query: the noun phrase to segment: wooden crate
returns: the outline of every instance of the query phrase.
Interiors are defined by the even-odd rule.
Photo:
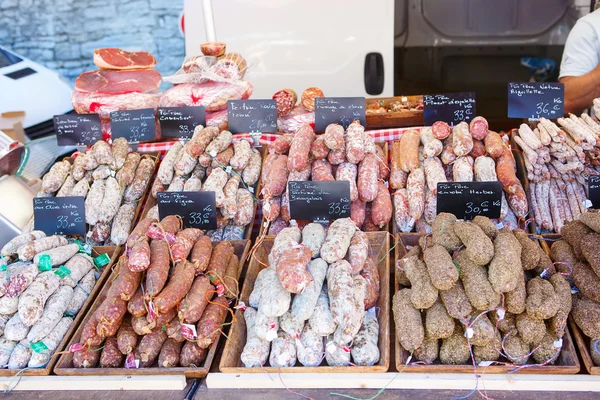
[[[573,336],[586,371],[591,375],[600,375],[600,367],[594,365],[591,356],[589,348],[590,344],[590,338],[584,335],[571,316],[568,320],[570,328],[573,333]]]
[[[424,126],[424,114],[423,110],[405,110],[398,112],[389,112],[378,114],[366,114],[366,129],[372,130],[372,129],[395,128],[401,127],[420,126]],[[410,101],[415,103],[423,99],[423,96],[398,96],[400,97],[376,98],[367,98],[366,101],[367,109],[369,109],[369,105],[376,103],[386,108],[390,103],[402,100],[402,97],[406,97]]]
[[[388,146],[387,142],[376,143],[376,145],[382,148],[385,158],[384,156],[389,169],[389,157]],[[263,216],[259,232],[259,236],[263,235],[263,234],[267,221],[263,213]],[[392,217],[390,221],[385,228],[380,230],[381,231],[390,232],[390,225],[394,223],[394,213],[392,210]],[[260,194],[260,190],[262,186],[262,173],[260,183],[258,194]],[[267,153],[263,158],[263,166],[265,161]],[[274,237],[274,235],[265,235],[268,237]],[[393,204],[393,198],[392,201]]]
[[[380,361],[372,367],[362,366],[336,367],[326,365],[325,360],[319,367],[303,367],[298,363],[295,367],[281,368],[266,366],[262,368],[245,368],[240,359],[246,340],[246,326],[242,311],[236,311],[236,320],[233,324],[220,362],[219,369],[222,373],[338,373],[386,372],[389,368],[390,358],[389,340],[390,326],[389,322],[390,310],[389,285],[389,243],[387,233],[383,232],[372,232],[368,234],[370,247],[369,256],[377,263],[380,277],[380,292],[377,306],[380,310],[379,317],[379,341]],[[248,299],[253,289],[257,275],[265,266],[268,262],[268,257],[274,242],[274,238],[267,238],[258,246],[250,262],[241,294],[241,300],[248,304]]]
[[[563,347],[555,365],[535,366],[520,369],[517,372],[521,374],[575,374],[579,372],[580,366],[573,342],[568,328],[566,328],[563,338]],[[408,373],[457,373],[474,374],[474,369],[472,364],[459,365],[448,365],[440,364],[438,359],[435,364],[425,365],[416,365],[406,364],[410,353],[403,349],[398,340],[394,342],[395,350],[396,370]],[[397,243],[395,255],[396,261],[402,258],[406,253],[406,246],[416,246],[422,234],[400,234],[396,236]],[[516,368],[513,367],[500,365],[492,365],[485,367],[477,366],[477,373],[496,374],[508,373]],[[395,293],[399,288],[396,278],[395,280]],[[394,267],[395,274],[397,269]]]
[[[92,368],[86,369],[73,367],[73,353],[66,353],[61,356],[54,370],[55,375],[84,376],[95,375],[184,375],[188,378],[203,378],[208,374],[219,345],[220,337],[210,348],[203,365],[197,368],[188,367],[166,368],[160,368],[156,367],[148,368],[131,369],[121,368]],[[88,320],[102,303],[106,297],[111,284],[106,284],[83,319],[77,330],[69,342],[69,346],[78,342],[83,328]],[[241,240],[237,241],[231,241],[235,253],[240,259],[238,274],[241,275],[245,260],[250,248],[250,241],[246,240]],[[116,272],[111,275],[110,283],[116,276]]]
[[[86,315],[87,311],[95,300],[98,294],[101,290],[113,266],[121,253],[122,248],[115,246],[99,246],[92,249],[92,256],[94,257],[105,253],[110,256],[110,262],[102,268],[100,275],[96,281],[96,283],[82,307],[75,317],[71,325],[46,365],[42,368],[28,369],[18,374],[22,376],[43,376],[50,375],[60,357],[55,353],[59,353],[65,350],[74,333],[78,328],[80,323]],[[0,376],[14,376],[21,370],[7,369],[0,369]]]

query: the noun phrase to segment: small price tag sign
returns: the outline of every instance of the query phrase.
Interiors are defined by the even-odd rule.
[[[348,181],[328,181],[324,182],[302,181],[292,181],[288,183],[288,192],[290,207],[290,214],[292,219],[303,220],[329,220],[350,217],[350,186]]]
[[[102,133],[99,114],[68,114],[66,115],[57,115],[53,117],[54,124],[58,146],[86,146],[94,143],[102,139]]]
[[[538,82],[528,82],[524,83],[508,83],[508,118],[519,118],[538,119],[542,117],[554,119],[564,116],[564,84],[560,83]]]
[[[588,187],[589,199],[591,202],[594,209],[600,208],[600,176],[595,176],[593,175],[588,177]]]
[[[182,217],[184,227],[212,230],[217,228],[217,222],[215,196],[215,192],[158,192],[157,196],[159,215],[160,219],[168,215],[178,215]]]
[[[275,100],[266,99],[264,100],[229,100],[227,104],[228,108],[228,130],[233,133],[268,132],[278,132],[277,121],[277,110]]]
[[[34,224],[35,230],[40,230],[44,232],[48,235],[85,235],[86,231],[85,212],[84,197],[78,196],[76,197],[38,198],[33,198],[34,214]]]
[[[445,212],[454,214],[458,218],[469,220],[478,215],[484,216],[495,219],[500,217],[501,205],[502,184],[498,181],[492,182],[460,182],[438,183],[437,188],[437,214]]]
[[[131,144],[136,144],[142,142],[155,140],[156,129],[155,126],[156,122],[155,117],[155,112],[153,108],[121,111],[110,112],[112,138],[124,137]]]
[[[473,92],[464,92],[462,93],[453,93],[426,95],[423,96],[424,113],[424,125],[429,126],[438,121],[442,121],[452,126],[464,121],[469,123],[476,115],[476,94]]]
[[[195,127],[199,125],[205,126],[205,110],[203,106],[195,106],[191,107],[174,107],[158,108],[158,118],[161,128],[161,137],[174,138],[185,140],[189,140],[193,136]]]
[[[315,132],[324,132],[328,125],[334,123],[341,124],[345,130],[354,120],[359,120],[362,126],[366,126],[366,105],[364,97],[325,97],[321,98],[315,98]]]

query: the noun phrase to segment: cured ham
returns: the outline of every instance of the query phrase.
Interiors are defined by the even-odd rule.
[[[143,69],[153,68],[157,63],[156,59],[149,53],[144,51],[130,52],[117,48],[102,48],[94,50],[94,63],[98,68],[106,70],[120,70]]]
[[[87,93],[94,93],[115,94],[135,92],[147,92],[156,90],[159,88],[162,79],[160,73],[152,69],[146,70],[135,70],[123,71],[101,70],[88,71],[83,73],[76,79],[75,86],[76,91]]]
[[[160,99],[159,106],[164,107],[199,106],[204,106],[206,112],[213,112],[222,110],[227,108],[227,100],[235,100],[248,99],[252,93],[253,88],[249,82],[241,81],[235,84],[231,83],[213,81],[200,84],[187,83],[178,85],[164,92]]]
[[[75,91],[72,94],[72,105],[77,113],[82,114],[97,113],[103,118],[109,120],[111,112],[136,109],[153,108],[157,108],[160,94],[150,93],[139,93],[135,92],[123,94],[86,93]]]

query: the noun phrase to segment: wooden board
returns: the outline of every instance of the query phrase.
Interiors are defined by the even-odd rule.
[[[80,310],[74,318],[73,322],[69,328],[45,367],[41,368],[28,369],[18,375],[23,376],[43,376],[48,375],[52,372],[54,367],[59,359],[59,356],[54,354],[64,351],[73,334],[78,328],[81,321],[86,315],[87,311],[93,303],[101,290],[106,280],[110,274],[113,266],[121,253],[122,248],[115,246],[100,246],[92,248],[92,257],[107,253],[111,258],[109,263],[103,267],[94,287]],[[21,370],[7,369],[0,369],[0,376],[14,376]]]
[[[389,112],[378,114],[366,114],[366,129],[370,130],[375,129],[392,128],[416,126],[423,126],[424,122],[424,114],[423,110],[404,110],[397,112]],[[402,97],[406,97],[410,101],[415,103],[423,99],[422,95],[418,96],[403,96],[383,98],[366,98],[367,111],[369,109],[369,105],[376,103],[387,108],[391,102],[402,101]]]
[[[34,377],[24,377],[18,381],[13,378],[6,378],[0,379],[0,390],[45,392],[52,391],[60,392],[69,391],[161,391],[183,391],[186,386],[186,380],[184,376],[158,376],[101,376],[79,377],[54,376]],[[77,396],[75,394],[67,395],[63,393],[52,393],[51,397],[47,393],[30,394],[31,398],[44,398],[63,397],[69,398]],[[101,398],[106,397],[115,398],[114,394],[95,394],[94,398]],[[137,394],[129,394],[134,399],[141,397]],[[164,395],[161,393],[156,396]]]
[[[594,365],[590,352],[590,338],[584,335],[571,316],[568,319],[570,328],[572,332],[584,366],[588,374],[593,375],[600,375],[600,367]]]
[[[379,322],[379,338],[378,345],[380,353],[379,363],[371,367],[363,366],[335,367],[327,366],[325,360],[319,367],[304,367],[298,363],[296,367],[282,368],[276,368],[268,366],[261,368],[245,368],[240,359],[246,340],[246,326],[242,311],[236,310],[236,320],[233,324],[218,369],[223,373],[254,373],[258,374],[271,373],[333,373],[384,372],[388,370],[390,359],[389,339],[390,327],[389,321],[390,311],[389,286],[389,241],[387,232],[367,232],[370,246],[369,255],[377,263],[380,277],[380,292],[377,306],[380,311],[378,318]],[[241,294],[241,300],[248,304],[249,297],[254,287],[254,283],[259,272],[267,266],[268,257],[274,242],[273,238],[265,238],[263,242],[258,246],[250,262]]]
[[[73,367],[73,353],[66,353],[61,356],[54,370],[55,375],[83,376],[92,375],[178,375],[184,375],[188,378],[201,378],[206,376],[210,369],[213,360],[217,351],[221,338],[221,336],[210,348],[203,365],[197,368],[188,367],[166,368],[160,368],[156,367],[148,368],[131,369],[119,368],[92,368],[86,369]],[[107,284],[99,294],[69,342],[69,346],[78,342],[83,328],[88,320],[104,300],[111,285]],[[234,252],[240,259],[238,274],[242,275],[244,263],[250,248],[250,241],[246,240],[231,241],[234,248]],[[116,275],[111,274],[110,283]]]
[[[575,374],[579,372],[580,366],[573,342],[568,328],[566,326],[563,338],[563,345],[562,350],[554,365],[534,366],[520,369],[515,373],[524,374]],[[413,372],[426,373],[455,373],[474,374],[474,368],[472,364],[458,365],[448,365],[440,364],[438,359],[435,364],[425,365],[406,364],[410,353],[403,349],[397,340],[394,341],[395,350],[396,370],[409,373]],[[395,257],[396,261],[402,258],[406,253],[406,246],[415,246],[422,235],[418,234],[400,234],[396,236],[397,243]],[[501,374],[508,373],[514,370],[514,367],[499,365],[491,365],[486,367],[477,366],[477,373],[486,374]],[[396,279],[394,279],[395,291],[398,291],[399,287]]]
[[[376,145],[383,149],[384,156],[389,169],[389,153],[388,149],[389,147],[387,142],[377,142]],[[267,221],[263,213],[263,217],[261,223],[259,232],[259,236],[262,236],[265,228]],[[385,228],[380,230],[381,231],[390,232],[390,225],[393,224],[394,218],[394,214],[392,211],[392,217],[390,221]],[[259,191],[256,192],[260,195],[260,190],[262,186],[262,172],[261,174]],[[268,152],[266,152],[263,158],[263,166],[267,155]],[[265,235],[268,237],[276,237],[273,235]],[[393,204],[393,198],[392,201]]]

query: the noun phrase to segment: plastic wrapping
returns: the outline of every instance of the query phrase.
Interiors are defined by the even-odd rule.
[[[160,99],[159,104],[160,107],[202,106],[204,106],[207,113],[214,112],[226,109],[228,100],[241,100],[249,98],[253,90],[252,86],[249,82],[241,81],[236,83],[218,82],[195,83],[186,83],[178,85],[164,92]]]
[[[315,122],[315,116],[314,112],[309,112],[304,109],[301,105],[296,105],[289,114],[280,116],[278,119],[278,128],[280,132],[289,133],[295,133],[302,125],[306,123],[310,125],[314,130]]]

